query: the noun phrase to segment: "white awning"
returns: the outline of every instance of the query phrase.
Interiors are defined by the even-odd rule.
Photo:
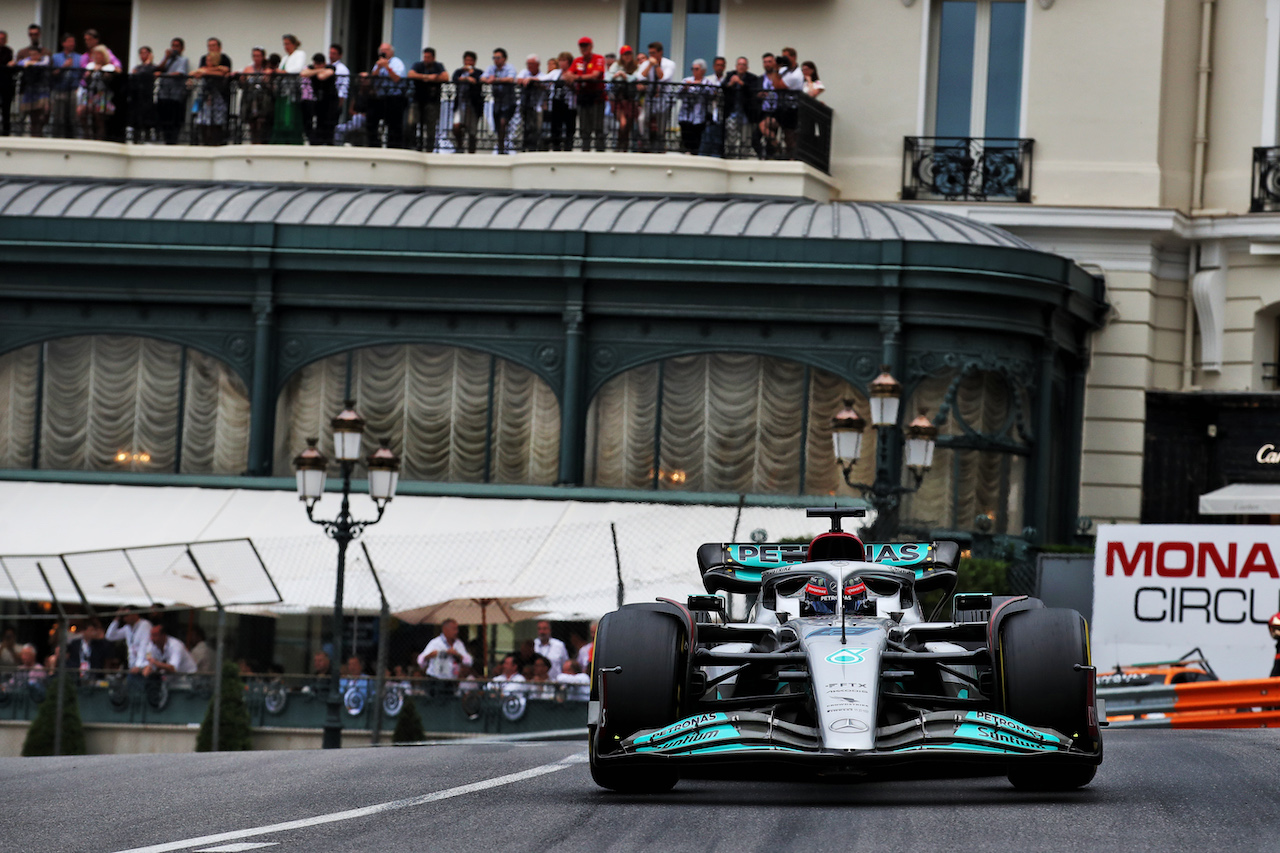
[[[1280,484],[1263,484],[1242,483],[1230,485],[1202,495],[1199,500],[1199,512],[1203,515],[1280,515]]]

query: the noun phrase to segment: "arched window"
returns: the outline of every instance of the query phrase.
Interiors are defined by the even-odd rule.
[[[1020,535],[1024,525],[1025,478],[1027,455],[1030,451],[1024,432],[1029,421],[1027,395],[996,371],[969,370],[962,375],[954,370],[928,377],[917,386],[906,406],[913,417],[922,408],[933,418],[944,404],[948,403],[947,419],[939,426],[940,435],[931,470],[925,477],[918,492],[904,497],[901,516],[903,525],[967,530],[987,528],[988,532]]]
[[[65,470],[168,472],[196,474],[240,474],[246,470],[250,418],[248,396],[242,381],[227,365],[199,351],[171,343],[143,337],[100,335],[60,338],[0,355],[0,466]]]
[[[715,353],[671,358],[637,367],[608,380],[592,400],[587,418],[586,483],[590,485],[620,488],[778,494],[849,494],[833,457],[830,421],[844,398],[853,398],[860,415],[868,417],[865,399],[843,380],[827,372],[792,361],[749,354]],[[857,481],[874,475],[874,434],[868,429],[863,455],[853,474]]]
[[[527,369],[499,357],[465,348],[424,345],[389,345],[354,350],[307,365],[290,378],[277,403],[275,469],[278,476],[292,473],[291,461],[309,437],[321,437],[321,451],[332,457],[330,419],[341,409],[344,398],[353,397],[367,422],[366,437],[374,439],[387,437],[402,460],[402,479],[447,482],[554,484],[559,470],[560,412],[554,393],[545,381]]]

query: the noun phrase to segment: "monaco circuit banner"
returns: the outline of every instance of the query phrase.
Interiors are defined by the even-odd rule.
[[[1115,666],[1174,659],[1198,646],[1222,679],[1266,678],[1276,653],[1265,623],[1280,607],[1280,526],[1228,525],[1101,525],[1098,532],[1094,572],[1094,609],[1091,629],[1094,663],[1101,673]]]

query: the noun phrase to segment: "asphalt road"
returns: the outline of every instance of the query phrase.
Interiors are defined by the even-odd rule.
[[[628,798],[601,791],[591,782],[582,743],[473,743],[397,748],[203,755],[94,756],[74,758],[0,759],[0,849],[5,851],[248,850],[282,853],[383,850],[448,851],[733,851],[969,850],[1010,851],[1280,850],[1280,731],[1199,731],[1115,731],[1106,735],[1107,759],[1090,787],[1068,795],[1030,795],[1016,792],[1001,778],[842,783],[683,781],[670,795]]]

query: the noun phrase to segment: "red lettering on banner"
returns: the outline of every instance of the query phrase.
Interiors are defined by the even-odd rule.
[[[1129,577],[1133,576],[1138,569],[1140,560],[1142,560],[1142,575],[1150,577],[1153,546],[1150,542],[1139,543],[1131,557],[1126,556],[1123,543],[1117,542],[1108,542],[1106,560],[1106,576],[1114,575],[1115,562],[1117,559],[1124,576]]]
[[[1224,563],[1219,552],[1214,544],[1201,542],[1198,547],[1197,577],[1205,577],[1207,566],[1211,560],[1219,577],[1232,578],[1236,577],[1237,551],[1237,543],[1230,543],[1228,547],[1228,554],[1226,563]]]
[[[1158,575],[1166,577],[1188,577],[1193,573],[1195,562],[1195,548],[1190,542],[1166,542],[1160,544],[1156,552],[1156,571]],[[1180,552],[1183,556],[1182,565],[1176,566],[1168,566],[1166,555],[1170,552]]]
[[[1266,543],[1255,543],[1246,558],[1239,577],[1243,578],[1252,573],[1259,573],[1266,574],[1273,578],[1280,579],[1280,575],[1269,548]]]

